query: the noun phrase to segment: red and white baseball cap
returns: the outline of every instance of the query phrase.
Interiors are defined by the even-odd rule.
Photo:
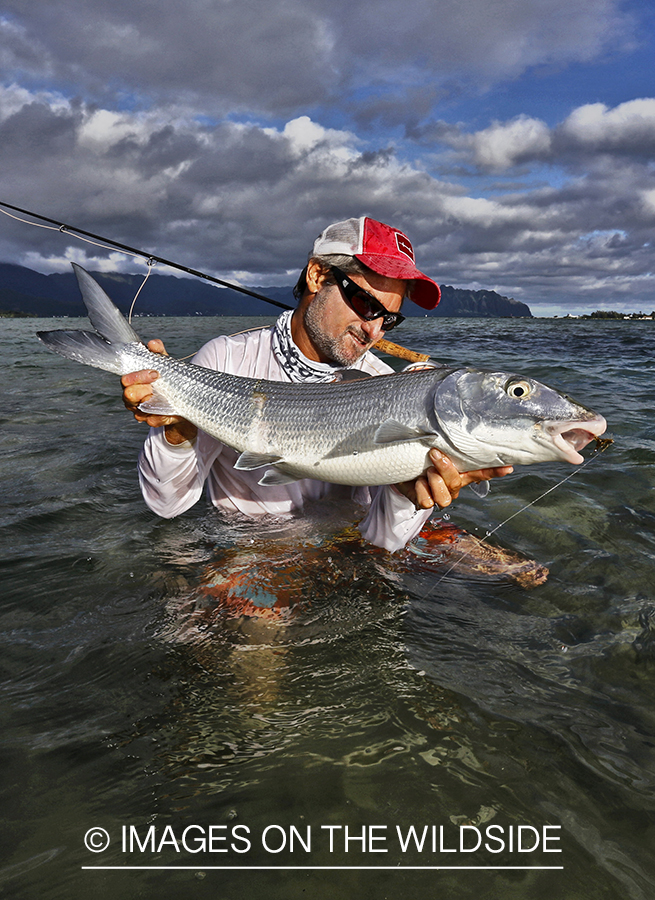
[[[417,269],[412,244],[403,232],[368,217],[348,219],[328,226],[315,241],[312,255],[319,256],[334,254],[353,256],[378,274],[388,277],[415,281],[410,299],[424,309],[433,309],[438,305],[441,295],[439,286],[431,279]]]

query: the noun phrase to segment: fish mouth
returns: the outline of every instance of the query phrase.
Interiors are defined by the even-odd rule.
[[[606,419],[599,415],[595,415],[587,420],[564,422],[545,422],[545,429],[551,437],[554,444],[566,460],[575,464],[583,463],[584,458],[579,452],[591,442],[602,435],[607,429]]]

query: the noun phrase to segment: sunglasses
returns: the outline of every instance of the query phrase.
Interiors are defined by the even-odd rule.
[[[349,306],[365,321],[370,321],[382,317],[382,327],[384,331],[390,331],[405,320],[404,316],[399,313],[390,312],[372,295],[357,284],[336,266],[332,266],[330,270],[337,282]]]

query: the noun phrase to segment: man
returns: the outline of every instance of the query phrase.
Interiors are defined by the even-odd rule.
[[[416,268],[412,244],[402,232],[367,217],[331,224],[318,238],[293,293],[299,301],[296,310],[283,313],[272,328],[212,340],[195,355],[195,364],[238,375],[282,381],[332,381],[337,371],[347,367],[375,376],[393,371],[368,351],[378,339],[402,321],[400,310],[405,296],[425,309],[434,309],[440,300],[439,286]],[[150,396],[157,372],[147,370],[123,376],[124,402],[138,421],[145,421],[152,427],[139,460],[140,483],[147,505],[157,514],[168,518],[180,514],[198,501],[206,481],[213,505],[250,516],[287,514],[328,496],[351,496],[369,509],[359,528],[365,540],[391,551],[399,549],[418,534],[435,505],[446,508],[464,485],[509,473],[511,466],[460,474],[450,460],[437,449],[429,451],[433,466],[415,481],[391,486],[352,489],[308,479],[282,485],[259,485],[262,472],[233,469],[238,454],[178,416],[145,415],[137,407]],[[165,353],[161,341],[150,341],[150,350]]]

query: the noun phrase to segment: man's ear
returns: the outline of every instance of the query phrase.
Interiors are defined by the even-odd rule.
[[[312,294],[318,293],[330,276],[330,272],[322,264],[315,260],[310,260],[307,267],[306,281],[308,291]]]

